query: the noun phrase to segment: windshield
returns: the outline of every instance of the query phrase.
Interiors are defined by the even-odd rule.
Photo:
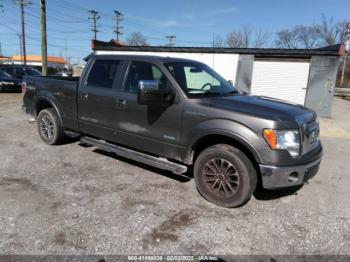
[[[191,62],[172,62],[170,63],[165,63],[166,67],[175,79],[180,86],[186,93],[190,97],[195,97],[211,95],[226,95],[230,94],[237,93],[234,87],[230,84],[207,65],[201,63]]]
[[[13,77],[9,74],[1,70],[0,71],[0,77],[6,77],[11,78]]]

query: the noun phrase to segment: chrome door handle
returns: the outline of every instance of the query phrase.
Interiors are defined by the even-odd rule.
[[[116,104],[121,107],[125,107],[127,102],[127,100],[122,99],[118,99]]]
[[[82,93],[84,94],[80,94],[80,97],[83,99],[87,99],[88,98],[88,94]]]

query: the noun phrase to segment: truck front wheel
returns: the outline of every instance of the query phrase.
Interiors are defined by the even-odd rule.
[[[57,114],[53,108],[47,108],[40,111],[40,112],[37,119],[37,125],[39,134],[42,140],[47,144],[52,145],[56,145],[62,143],[64,139],[64,132]]]
[[[200,194],[208,201],[220,206],[227,207],[237,207],[242,205],[248,201],[252,195],[256,187],[257,181],[257,175],[254,166],[247,156],[240,150],[232,146],[224,144],[218,144],[207,148],[201,152],[195,162],[194,169],[194,177],[197,188]]]

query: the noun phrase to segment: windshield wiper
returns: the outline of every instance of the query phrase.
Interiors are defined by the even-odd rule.
[[[232,90],[232,91],[224,93],[222,94],[226,95],[230,95],[237,94],[240,92],[237,90]]]
[[[203,96],[208,95],[213,95],[216,96],[223,95],[226,93],[215,92],[209,91],[204,92],[199,94]]]
[[[237,94],[240,92],[236,90],[233,90],[229,92],[214,92],[209,90],[207,91],[206,91],[202,93],[192,94],[192,96],[225,96]]]

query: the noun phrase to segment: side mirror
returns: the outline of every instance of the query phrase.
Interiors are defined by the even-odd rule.
[[[139,104],[144,105],[160,105],[169,104],[169,103],[171,99],[171,91],[169,90],[160,90],[158,81],[152,80],[140,80],[138,84],[138,90],[137,99]]]

